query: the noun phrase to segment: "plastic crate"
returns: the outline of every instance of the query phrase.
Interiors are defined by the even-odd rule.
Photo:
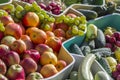
[[[63,80],[67,78],[72,69],[74,65],[75,61],[72,55],[68,53],[62,52],[62,50],[60,50],[60,53],[58,55],[58,59],[61,59],[67,62],[67,66],[56,74],[50,77],[42,79],[43,80]],[[24,2],[18,1],[14,1],[11,3],[16,4],[18,4],[23,6],[27,4]],[[4,5],[0,6],[1,10],[2,8],[3,7],[7,5]],[[28,4],[29,4],[29,3],[28,2]],[[77,13],[76,12],[76,14],[77,14]]]
[[[12,2],[12,0],[0,0],[0,6],[8,4]]]
[[[120,14],[116,13],[115,13],[108,15],[97,18],[93,20],[88,21],[88,24],[92,24],[90,23],[94,24],[99,28],[103,30],[107,27],[112,27],[119,31],[120,31],[120,24],[119,26],[120,20]]]

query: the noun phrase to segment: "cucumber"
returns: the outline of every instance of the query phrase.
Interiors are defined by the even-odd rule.
[[[102,71],[98,71],[95,75],[95,80],[111,80],[109,76],[106,72]]]
[[[88,44],[91,49],[94,49],[95,47],[95,42],[96,41],[92,40],[91,41],[90,40]]]
[[[78,72],[76,71],[72,71],[70,74],[70,80],[78,80]]]
[[[97,37],[93,40],[95,40],[95,47],[97,48],[101,48],[105,46],[106,42],[105,36],[102,30],[100,29],[98,29],[97,32]]]
[[[88,46],[82,46],[82,52],[84,56],[85,54],[85,56],[91,52],[91,48]]]
[[[91,52],[92,53],[98,56],[97,58],[99,58],[100,55],[102,57],[111,56],[113,53],[110,48],[99,48],[97,49],[92,49]]]
[[[103,0],[87,0],[89,4],[96,5],[102,5],[103,4]]]
[[[106,51],[102,51],[100,52],[96,52],[92,54],[98,54],[103,57],[110,56],[114,53]]]
[[[92,9],[93,11],[97,12],[98,16],[102,16],[107,14],[107,8],[104,6],[97,6]]]
[[[110,66],[106,58],[100,57],[102,58],[98,60],[98,61],[108,74],[111,76],[112,71],[111,70]]]
[[[94,80],[92,78],[92,74],[89,72],[91,72],[90,69],[93,62],[95,61],[96,57],[94,54],[89,54],[85,56],[82,62],[79,66],[78,71],[78,80]]]
[[[98,15],[95,11],[91,10],[82,9],[78,9],[76,10],[80,12],[84,15],[85,15],[87,20],[94,19],[98,17]]]
[[[103,52],[105,51],[110,52],[112,52],[110,48],[99,48],[97,49],[92,49],[91,52],[93,53],[100,52],[104,51]]]
[[[70,52],[73,53],[78,54],[84,56],[81,50],[78,45],[74,43],[75,44],[71,44],[70,47]]]

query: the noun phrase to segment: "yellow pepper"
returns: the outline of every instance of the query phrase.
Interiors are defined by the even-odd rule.
[[[116,59],[112,57],[106,57],[107,60],[109,64],[112,71],[114,71],[116,67],[117,63]]]
[[[120,48],[118,46],[117,48],[114,52],[115,56],[118,61],[119,64],[120,60]]]

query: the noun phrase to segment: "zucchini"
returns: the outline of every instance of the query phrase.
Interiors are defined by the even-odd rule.
[[[92,74],[89,72],[91,72],[90,69],[93,62],[95,61],[96,57],[94,54],[89,54],[85,56],[82,62],[79,66],[78,71],[78,80],[92,80],[94,79],[90,79],[92,78]]]
[[[84,15],[85,15],[87,20],[93,19],[97,18],[98,15],[95,11],[91,10],[82,9],[78,9],[76,10],[80,12]]]
[[[109,76],[106,72],[102,71],[98,71],[95,75],[95,80],[111,80]]]
[[[102,30],[100,29],[98,29],[97,32],[97,37],[93,40],[95,40],[95,47],[97,48],[101,48],[105,46],[106,42],[105,36]]]
[[[108,74],[111,76],[112,71],[108,62],[106,58],[100,57],[102,58],[98,60],[98,61]]]
[[[81,50],[78,45],[74,43],[75,44],[71,44],[70,47],[70,52],[73,53],[78,54],[84,56]]]

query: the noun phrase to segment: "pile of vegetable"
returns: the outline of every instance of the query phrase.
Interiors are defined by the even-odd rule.
[[[69,46],[70,49],[69,50],[70,53],[73,53],[78,55],[85,56],[85,57],[82,63],[80,64],[83,64],[79,66],[78,73],[77,71],[77,76],[78,80],[92,80],[94,79],[90,79],[93,77],[89,77],[91,76],[91,73],[89,73],[90,70],[85,70],[87,69],[85,68],[90,69],[91,65],[92,65],[93,61],[97,60],[102,67],[104,68],[108,75],[112,77],[113,79],[118,80],[120,79],[120,63],[119,65],[120,61],[120,44],[119,46],[120,38],[120,32],[115,29],[112,27],[107,27],[103,30],[99,29],[98,27],[93,24],[89,24],[87,29],[88,29],[84,40],[83,41],[80,45],[74,43]],[[111,79],[107,79],[107,77],[107,76],[103,78],[105,79],[98,79],[94,78],[96,80],[113,80]],[[76,72],[74,71],[72,72],[70,73],[72,74]],[[79,67],[82,66],[83,66],[83,70],[82,68],[81,70],[82,67]],[[95,74],[98,76],[97,74],[99,73],[99,72]],[[82,77],[80,76],[81,74],[82,76]],[[86,72],[88,71],[88,73]],[[96,77],[95,75],[94,77]],[[86,64],[88,65],[85,65]],[[88,75],[85,75],[86,74]],[[82,79],[83,78],[85,79]],[[89,79],[86,79],[87,78]]]

